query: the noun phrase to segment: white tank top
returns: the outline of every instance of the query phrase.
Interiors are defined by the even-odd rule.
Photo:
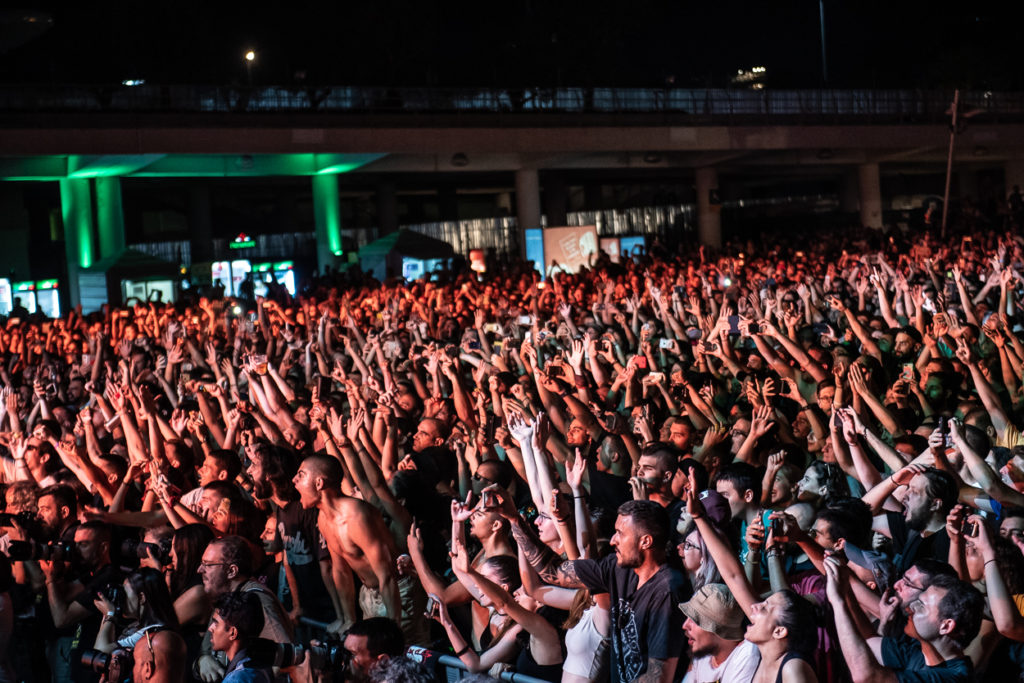
[[[598,608],[593,606],[584,612],[579,622],[565,633],[566,656],[563,665],[563,670],[567,673],[589,678],[593,669],[595,655],[601,650],[600,645],[604,638],[598,631],[594,623],[594,615]]]

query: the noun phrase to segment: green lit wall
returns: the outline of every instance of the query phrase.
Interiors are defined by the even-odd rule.
[[[314,209],[318,267],[322,272],[326,265],[333,264],[335,256],[341,255],[342,251],[340,204],[337,176],[332,174],[323,174],[312,176],[313,205]]]
[[[68,262],[80,268],[89,268],[96,258],[96,252],[93,233],[92,197],[90,180],[67,178],[60,181],[61,205]]]

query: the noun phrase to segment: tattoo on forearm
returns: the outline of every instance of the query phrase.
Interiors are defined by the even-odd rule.
[[[643,674],[636,678],[634,683],[656,683],[660,681],[665,664],[664,660],[649,658],[648,662],[647,669]]]
[[[564,562],[545,544],[539,540],[535,533],[518,519],[512,526],[513,537],[518,545],[523,551],[525,558],[545,582],[565,587],[582,587],[574,566],[571,561]]]

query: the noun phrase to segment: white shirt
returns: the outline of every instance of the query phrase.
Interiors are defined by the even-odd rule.
[[[760,661],[760,654],[757,646],[748,641],[743,640],[718,667],[713,667],[711,655],[702,656],[694,660],[692,669],[684,679],[684,683],[749,683],[752,679]]]

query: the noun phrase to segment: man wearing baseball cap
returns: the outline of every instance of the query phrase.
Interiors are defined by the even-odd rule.
[[[756,645],[744,639],[744,613],[727,587],[719,583],[709,583],[700,588],[688,602],[680,604],[679,608],[687,618],[683,627],[693,657],[690,670],[683,683],[713,683],[727,680],[731,683],[745,683],[751,681],[760,661],[760,654]]]

